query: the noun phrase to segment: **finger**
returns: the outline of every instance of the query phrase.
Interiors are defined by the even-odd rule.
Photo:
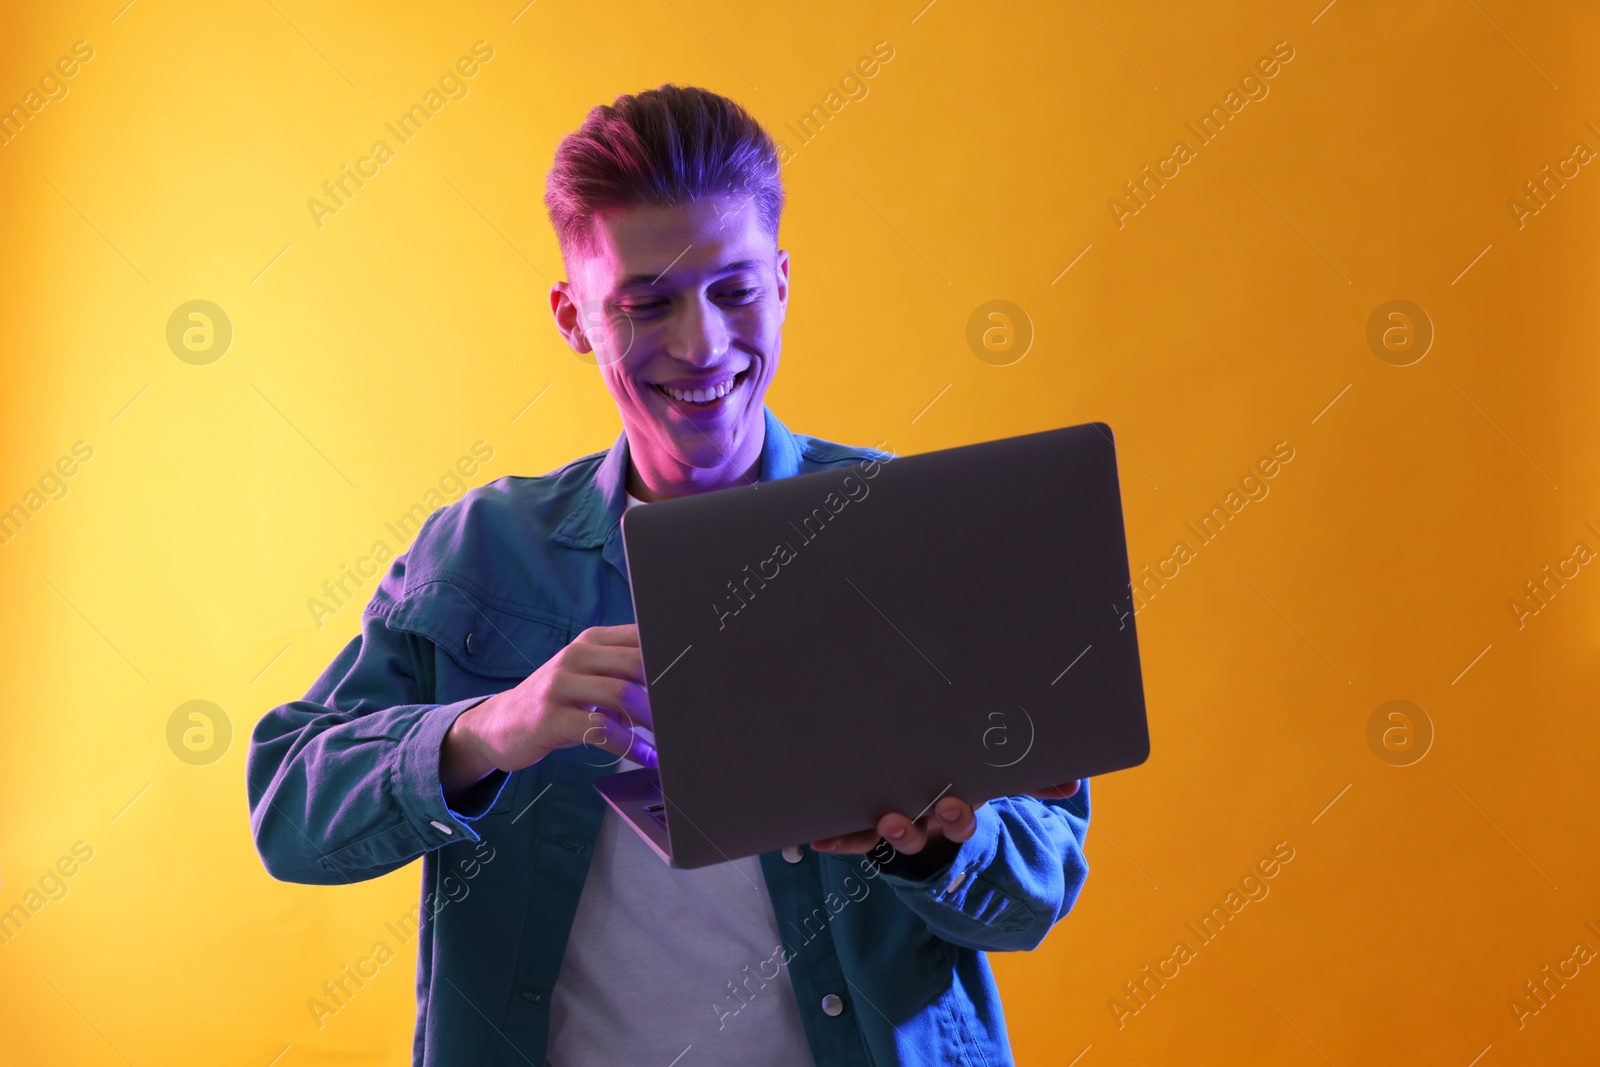
[[[567,671],[560,675],[554,689],[554,695],[560,702],[586,712],[589,708],[600,708],[630,728],[640,726],[655,731],[647,693],[643,685],[613,677],[586,674]]]
[[[585,629],[574,639],[574,643],[639,647],[637,623],[611,626],[596,626]]]
[[[934,813],[929,820],[930,824],[936,822],[945,837],[955,842],[963,842],[970,838],[976,829],[976,820],[973,808],[958,798],[946,796],[936,804]]]
[[[646,680],[642,654],[637,646],[595,644],[585,643],[573,647],[564,658],[563,665],[577,673],[612,677],[643,685]]]
[[[897,851],[907,854],[914,854],[920,851],[925,845],[928,835],[922,826],[900,813],[890,813],[880,818],[877,830]]]
[[[585,744],[600,748],[616,757],[631,759],[646,767],[656,767],[658,763],[654,746],[626,725],[601,710],[582,711],[567,708],[568,714],[563,717],[563,736],[572,745]]]
[[[635,733],[632,751],[624,753],[625,758],[632,759],[643,767],[656,770],[659,766],[657,751],[652,743]]]
[[[1024,795],[1044,799],[1053,800],[1068,799],[1077,793],[1080,787],[1080,779],[1074,781],[1049,787],[1042,790],[1032,791]]]
[[[811,842],[811,847],[816,851],[830,853],[844,853],[849,854],[871,852],[881,839],[877,829],[872,829]]]

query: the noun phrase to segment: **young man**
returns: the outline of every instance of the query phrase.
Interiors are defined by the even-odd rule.
[[[575,351],[596,363],[624,424],[615,445],[537,478],[501,477],[432,514],[377,587],[355,636],[304,697],[269,711],[252,735],[247,780],[256,845],[270,874],[288,881],[332,885],[380,876],[423,857],[414,1064],[749,1064],[779,1065],[1010,1064],[1001,1004],[984,951],[1032,950],[1072,906],[1087,876],[1088,781],[973,806],[947,795],[919,820],[891,813],[870,830],[689,872],[667,868],[591,787],[596,776],[654,762],[650,715],[618,524],[625,506],[891,457],[790,432],[763,403],[778,366],[789,288],[789,254],[776,246],[784,194],[773,140],[738,104],[703,90],[667,85],[596,108],[559,147],[545,197],[569,277],[549,292],[557,328]],[[353,995],[352,976],[329,994]]]

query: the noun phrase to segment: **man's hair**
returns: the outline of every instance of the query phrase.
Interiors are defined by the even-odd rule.
[[[580,127],[560,141],[546,182],[545,204],[565,260],[572,251],[593,251],[593,220],[606,212],[639,204],[675,206],[720,194],[753,201],[761,224],[775,239],[785,199],[775,141],[739,103],[705,89],[668,83],[641,93],[618,96],[613,104],[593,107]]]

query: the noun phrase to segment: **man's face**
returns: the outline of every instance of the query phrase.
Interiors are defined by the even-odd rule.
[[[551,300],[557,323],[575,351],[596,362],[623,420],[634,464],[651,484],[672,493],[736,483],[759,457],[764,431],[763,397],[777,370],[788,294],[788,256],[760,224],[754,204],[747,197],[717,196],[678,207],[635,205],[595,220],[596,249],[568,264],[573,279],[552,286]]]

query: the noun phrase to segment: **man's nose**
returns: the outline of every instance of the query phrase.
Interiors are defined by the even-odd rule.
[[[729,335],[721,310],[701,295],[681,302],[674,317],[668,342],[668,354],[681,361],[696,366],[712,366],[724,356],[729,346]]]

